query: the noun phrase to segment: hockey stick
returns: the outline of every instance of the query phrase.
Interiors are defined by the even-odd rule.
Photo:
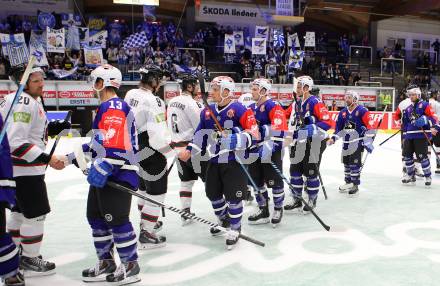
[[[385,116],[386,111],[388,107],[388,105],[385,105],[384,112],[383,110],[382,117],[380,119],[378,124],[376,128],[376,132],[373,137],[372,140],[371,144],[373,144],[375,139],[377,135],[377,133],[383,120],[383,119]],[[364,160],[363,161],[361,167],[359,171],[359,173],[363,170],[363,166],[364,167],[369,154],[370,154],[368,151],[367,153]]]
[[[295,104],[295,114],[297,118],[297,121],[301,123],[300,124],[301,126],[304,121],[304,119],[299,111],[299,106],[300,106],[296,93],[293,93],[294,100]],[[323,182],[321,174],[319,170],[319,165],[317,161],[316,163],[314,163],[315,169],[318,175],[318,178],[320,182],[321,186],[325,199],[326,201],[328,198],[327,193]],[[314,159],[314,155],[312,155],[311,149],[310,152],[310,156],[312,156],[313,161],[315,161]]]
[[[215,124],[220,132],[224,131],[223,127],[221,126],[218,120],[214,114],[208,103],[207,98],[208,95],[205,88],[205,81],[203,75],[199,72],[198,78],[202,95],[202,100],[212,119],[214,120]],[[235,157],[240,166],[243,170],[247,176],[252,185],[254,189],[255,190],[259,190],[255,182],[251,176],[248,171],[239,158],[239,156],[235,155]]]
[[[301,197],[303,196],[299,196],[294,198],[299,198],[305,206],[309,208],[309,209],[312,214],[324,228],[325,230],[330,232],[331,230],[330,226],[326,225],[321,219],[313,210],[308,203]],[[293,186],[284,175],[281,171],[276,165],[275,163],[271,162],[271,164],[273,168],[281,178],[282,178],[292,191],[293,191],[294,187]]]
[[[420,128],[422,131],[425,137],[425,138],[430,146],[436,158],[437,162],[440,162],[440,157],[437,153],[433,145],[426,132],[423,128]]]
[[[401,130],[400,128],[399,130],[390,136],[379,144],[379,146],[381,146],[395,136],[402,131]]]
[[[12,103],[5,118],[3,118],[3,123],[4,121],[3,127],[0,134],[0,142],[2,142],[6,132],[9,122],[9,118],[13,112],[13,110],[15,106],[18,102],[19,98],[22,93],[23,92],[28,80],[34,64],[36,60],[35,56],[30,56],[28,64],[23,74],[17,91],[16,92]]]
[[[51,158],[52,157],[59,142],[61,138],[61,136],[62,135],[58,134],[49,154],[49,158]],[[72,110],[69,110],[64,120],[65,121],[69,121],[71,117],[72,113]],[[47,169],[48,165],[47,163],[45,168]]]
[[[220,230],[224,232],[228,232],[228,230],[216,223],[214,223],[199,217],[193,214],[177,208],[170,206],[164,204],[148,197],[140,194],[134,191],[127,187],[121,185],[114,182],[108,181],[107,185],[111,187],[130,194],[137,197],[155,204],[165,209],[167,209],[187,218],[210,226]],[[85,174],[87,174],[87,163],[80,143],[75,146],[74,152],[77,163],[79,167],[83,172]],[[262,242],[241,233],[239,233],[239,237],[245,240],[260,246],[264,248],[265,244]]]

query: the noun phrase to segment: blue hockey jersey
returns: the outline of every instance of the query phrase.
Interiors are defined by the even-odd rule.
[[[436,124],[437,120],[428,102],[424,101],[419,101],[408,106],[403,112],[402,117],[402,130],[404,139],[420,139],[425,138],[424,131],[429,138],[431,138],[431,133],[430,128]],[[426,116],[429,123],[422,128],[416,126],[415,121],[422,116]]]
[[[2,143],[1,141],[0,160],[0,202],[4,202],[10,207],[15,206],[15,182],[13,179],[13,169],[10,148],[8,141],[8,137],[4,136]],[[0,131],[3,127],[3,121],[0,115]]]

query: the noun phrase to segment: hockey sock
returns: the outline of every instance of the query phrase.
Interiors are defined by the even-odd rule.
[[[145,201],[141,214],[141,218],[142,228],[143,230],[147,230],[149,232],[153,232],[154,226],[155,226],[159,216],[161,208],[157,205],[148,201]],[[151,195],[147,194],[146,196],[156,201],[163,203],[165,198],[165,194],[157,195]]]
[[[225,218],[227,211],[227,207],[226,202],[224,198],[219,198],[221,199],[211,201],[212,206],[214,210],[215,215],[221,220]]]
[[[421,166],[423,173],[425,177],[431,177],[431,170],[430,161],[429,159],[425,157],[426,158],[421,159]]]
[[[145,200],[144,200],[140,198],[138,198],[137,201],[138,208],[139,212],[142,212],[142,210],[145,204]],[[137,192],[141,195],[146,196],[147,196],[147,195],[146,191],[140,189],[139,188]]]
[[[92,234],[93,236],[95,249],[99,260],[108,259],[112,259],[113,240],[113,236],[111,231],[109,227],[106,222],[102,219],[88,219],[90,225],[92,229]]]
[[[11,212],[9,221],[8,222],[8,231],[11,235],[12,239],[17,246],[20,245],[21,240],[20,233],[20,229],[22,225],[24,218],[23,214],[18,212]]]
[[[348,184],[352,182],[351,179],[351,168],[349,164],[344,164],[344,179],[347,184]]]
[[[117,226],[112,227],[114,241],[117,251],[122,263],[126,263],[132,261],[136,261],[138,257],[137,252],[137,244],[136,235],[130,222]]]
[[[20,229],[21,238],[22,254],[23,256],[32,257],[36,257],[40,254],[40,250],[42,242],[44,229],[44,224],[45,216],[41,216],[39,217],[30,219],[24,218],[22,225]]]
[[[272,191],[274,202],[274,207],[279,209],[283,207],[284,197],[285,197],[284,193],[284,189],[282,188],[273,188]]]
[[[243,211],[243,207],[242,200],[235,200],[231,201],[228,201],[229,209],[228,207],[228,212],[230,220],[230,225],[232,230],[240,230],[241,228],[241,220]]]
[[[263,186],[259,187],[258,186],[258,190],[254,190],[255,192],[255,194],[256,200],[259,206],[266,206],[268,201],[268,194],[267,189]]]
[[[181,204],[183,209],[189,208],[191,207],[192,197],[192,189],[195,182],[193,179],[192,181],[182,182],[181,181],[180,194],[179,192],[180,196]]]
[[[290,181],[293,187],[292,189],[292,193],[294,197],[301,197],[304,183],[303,176],[298,172],[291,172],[291,176]]]
[[[309,199],[313,199],[317,197],[319,191],[320,183],[319,179],[317,176],[313,176],[311,177],[307,177],[307,193],[309,197]]]
[[[412,177],[413,176],[415,175],[415,165],[413,157],[404,157],[404,160],[407,174]]]
[[[13,241],[11,237],[7,232],[0,237],[0,278],[6,279],[7,278],[13,276],[18,273],[19,263],[19,253],[18,248]]]
[[[361,166],[358,164],[352,164],[351,166],[350,164],[351,178],[351,182],[355,185],[360,185],[360,170]]]

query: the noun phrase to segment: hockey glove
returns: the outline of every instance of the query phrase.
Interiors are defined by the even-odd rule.
[[[364,147],[368,153],[372,153],[374,149],[374,147],[372,143],[372,140],[365,140],[364,142],[363,140],[363,145]]]
[[[61,133],[62,130],[69,129],[71,128],[71,126],[70,122],[62,120],[56,120],[48,123],[48,127],[47,128],[48,132],[48,136],[53,137],[51,136],[55,136]]]
[[[359,136],[361,137],[364,137],[367,131],[368,131],[367,127],[363,126],[362,125],[360,129],[361,129]]]
[[[111,175],[113,168],[112,164],[108,162],[101,159],[96,159],[93,163],[88,174],[87,179],[90,185],[94,186],[98,188],[103,188],[105,185],[109,176]]]
[[[418,128],[424,127],[424,126],[429,124],[428,118],[424,115],[422,115],[422,116],[415,120],[415,126],[420,127]]]

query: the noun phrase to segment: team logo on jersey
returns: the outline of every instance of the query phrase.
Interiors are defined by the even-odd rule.
[[[420,109],[424,108],[423,107],[423,103],[420,103],[419,106]]]
[[[110,140],[111,139],[115,136],[116,132],[116,130],[112,128],[110,128],[105,135],[106,140]]]
[[[310,108],[310,106],[308,102],[305,109],[307,112]]]
[[[241,198],[242,196],[242,191],[238,191],[237,190],[236,195],[237,198]]]
[[[342,114],[342,118],[346,118],[346,112],[343,112]]]
[[[229,118],[233,118],[235,116],[235,112],[234,109],[231,109],[227,111],[227,117]]]
[[[210,113],[207,109],[205,112],[205,120],[209,120],[210,118]]]
[[[105,214],[105,220],[109,222],[111,222],[113,219],[112,215],[110,214]]]
[[[356,111],[355,116],[358,117],[359,115],[359,111]]]
[[[265,105],[261,105],[260,110],[260,112],[264,112],[265,110]]]

